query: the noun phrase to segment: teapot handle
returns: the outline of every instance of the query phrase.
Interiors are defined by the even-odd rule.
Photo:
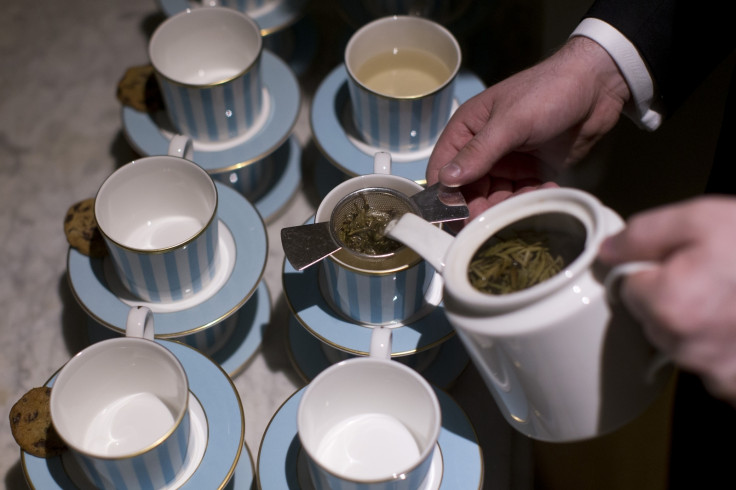
[[[619,283],[625,276],[639,272],[653,269],[658,267],[657,263],[652,261],[634,261],[614,266],[604,279],[604,285],[609,304],[615,304],[620,302],[619,289]],[[657,350],[653,355],[648,368],[645,374],[645,379],[650,382],[654,381],[660,369],[671,364],[671,359],[665,354]]]
[[[652,261],[634,261],[614,266],[604,279],[604,285],[609,303],[613,304],[618,303],[620,299],[619,294],[619,281],[628,275],[639,272],[654,269],[657,267],[657,263]]]
[[[445,257],[450,246],[453,242],[453,236],[414,214],[408,213],[403,215],[398,219],[392,221],[386,226],[385,234],[390,237],[405,244],[421,256],[434,267],[437,272],[442,273],[445,266]]]

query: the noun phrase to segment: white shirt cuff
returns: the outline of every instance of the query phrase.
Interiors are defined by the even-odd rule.
[[[642,128],[653,131],[659,127],[663,118],[662,114],[655,106],[655,92],[653,80],[645,64],[634,45],[619,31],[609,24],[599,19],[593,18],[584,18],[569,37],[582,36],[591,39],[603,47],[616,63],[628,86],[632,96],[632,102],[622,111]]]

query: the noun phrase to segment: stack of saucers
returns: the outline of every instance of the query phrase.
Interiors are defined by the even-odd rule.
[[[438,136],[455,108],[484,89],[484,85],[478,77],[462,69],[459,45],[451,33],[435,22],[414,16],[391,16],[365,24],[352,35],[345,48],[345,62],[334,68],[318,86],[311,104],[310,119],[314,142],[321,154],[315,173],[315,187],[323,199],[347,180],[376,174],[374,155],[385,152],[390,153],[390,175],[413,182],[419,190],[426,183],[425,174],[428,160]],[[324,367],[347,357],[367,355],[370,346],[371,325],[364,321],[336,308],[320,265],[298,270],[286,259],[283,274],[284,291],[293,313],[290,335],[292,358],[306,379],[310,379]],[[390,318],[389,322],[394,330],[392,356],[414,367],[438,386],[447,386],[463,369],[468,359],[443,312],[441,278],[437,277],[424,292],[426,306],[412,318]],[[388,66],[391,62],[380,58],[384,52],[395,53],[406,51],[424,59],[428,50],[440,55],[431,59],[445,68],[441,76],[417,74],[420,70],[405,60],[398,60],[396,67]],[[360,290],[356,294],[371,297],[372,291]],[[413,67],[414,72],[402,72],[403,64]],[[403,78],[411,81],[406,88],[400,86]],[[328,219],[328,215],[315,218],[316,223]],[[370,84],[382,78],[384,86]],[[398,93],[402,90],[420,90],[415,93]],[[429,78],[427,88],[417,88]]]
[[[195,349],[181,343],[168,340],[155,341],[168,349],[180,362],[188,378],[189,390],[189,417],[190,429],[187,456],[173,481],[164,488],[190,489],[195,490],[203,488],[230,488],[234,490],[250,490],[255,477],[255,468],[248,448],[244,441],[245,424],[243,406],[238,393],[229,376],[213,361]],[[51,490],[86,489],[97,488],[88,478],[70,451],[65,451],[60,455],[49,458],[36,457],[21,451],[21,461],[26,477],[31,487]],[[46,386],[54,386],[58,373],[46,382]]]
[[[293,133],[301,102],[300,87],[292,69],[279,57],[269,51],[263,50],[261,67],[264,87],[264,107],[259,117],[260,123],[241,136],[228,141],[212,143],[194,140],[192,160],[204,168],[217,180],[235,189],[255,205],[262,217],[267,220],[278,213],[286,204],[299,186],[301,149]],[[140,155],[153,155],[166,154],[175,132],[165,110],[152,113],[140,111],[125,105],[122,110],[123,127],[127,140]]]
[[[278,214],[297,190],[300,180],[301,148],[293,133],[301,105],[301,90],[293,67],[300,67],[310,60],[309,46],[314,46],[312,33],[299,21],[303,13],[305,0],[274,1],[266,0],[219,1],[217,7],[204,6],[202,2],[185,0],[160,0],[159,4],[168,18],[163,25],[173,22],[181,24],[183,14],[209,10],[237,12],[251,19],[257,30],[258,38],[244,40],[251,46],[230,54],[224,46],[231,40],[222,40],[214,32],[192,51],[191,45],[174,55],[170,52],[173,42],[164,35],[153,36],[149,48],[149,54],[165,104],[161,111],[140,111],[128,106],[122,107],[123,132],[131,146],[141,155],[167,154],[173,136],[182,133],[192,137],[192,153],[189,158],[202,167],[216,180],[235,189],[255,205],[265,221]],[[191,74],[182,75],[184,60],[223,57],[226,65],[238,65],[238,55],[244,52],[254,59],[252,64],[236,68],[231,66],[221,75],[210,67],[211,78],[192,78]],[[292,49],[283,56],[274,50],[284,50],[296,31],[303,38],[297,43],[304,52],[294,53]],[[192,64],[188,72],[205,72],[200,65]],[[168,37],[183,36],[170,27]],[[244,115],[231,112],[232,107],[243,108]],[[218,95],[213,87],[221,84],[223,91]],[[241,80],[251,85],[247,89],[241,87]],[[243,117],[245,122],[234,122]]]
[[[300,178],[300,147],[292,133],[301,103],[300,87],[292,69],[280,58],[264,48],[262,25],[244,11],[224,6],[201,6],[190,9],[186,0],[181,6],[176,2],[161,2],[168,17],[157,28],[149,40],[148,53],[163,103],[161,110],[143,112],[125,104],[122,110],[122,126],[129,143],[143,158],[166,154],[186,158],[204,170],[216,185],[218,242],[214,246],[218,258],[212,281],[192,295],[167,301],[146,300],[120,280],[108,258],[89,260],[71,249],[68,261],[69,276],[74,294],[91,319],[90,335],[95,338],[124,333],[125,313],[130,306],[145,305],[154,312],[157,338],[179,340],[214,358],[231,377],[240,372],[260,344],[263,329],[271,319],[269,293],[262,279],[268,254],[268,240],[264,221],[281,209],[297,189]],[[285,2],[246,2],[265,16],[260,20],[273,19],[278,11],[284,24],[289,24]],[[146,192],[135,188],[131,192]]]
[[[89,336],[94,341],[116,335],[124,335],[127,312],[131,306],[141,305],[148,306],[154,313],[157,338],[181,341],[196,348],[218,362],[229,375],[235,376],[242,370],[260,345],[264,329],[270,320],[271,309],[268,289],[262,279],[266,263],[268,242],[264,223],[256,208],[236,191],[217,182],[218,199],[219,237],[218,251],[219,259],[214,278],[205,289],[185,299],[163,303],[144,301],[134,297],[121,285],[109,258],[91,258],[70,247],[68,255],[68,277],[75,298],[89,316]]]
[[[358,321],[336,307],[334,298],[328,293],[327,274],[324,263],[298,270],[285,258],[283,269],[283,281],[284,293],[292,313],[288,330],[288,350],[293,364],[306,381],[311,380],[324,369],[332,364],[351,357],[369,355],[371,336],[375,324]],[[442,277],[431,270],[422,300],[423,307],[404,321],[392,321],[385,323],[393,332],[391,357],[415,369],[436,386],[448,388],[467,366],[469,359],[465,350],[445,315],[442,300]],[[355,290],[355,294],[363,296],[369,301],[376,296],[375,291]],[[383,275],[389,278],[401,277],[393,273]],[[351,288],[361,288],[352,283]],[[315,222],[313,217],[306,224]]]
[[[271,319],[271,301],[263,277],[269,251],[265,220],[279,212],[296,190],[300,180],[300,148],[292,133],[301,104],[300,88],[292,68],[282,58],[264,48],[263,27],[240,10],[224,7],[186,8],[168,18],[153,32],[148,51],[165,108],[150,112],[123,106],[122,123],[126,138],[141,157],[119,168],[103,183],[95,199],[95,217],[106,244],[108,254],[90,256],[71,246],[67,257],[68,283],[75,298],[88,317],[88,332],[91,343],[125,335],[128,314],[139,305],[151,310],[155,335],[150,338],[168,349],[180,362],[189,381],[190,434],[187,455],[170,488],[251,488],[254,480],[254,464],[244,440],[245,423],[242,403],[232,379],[241,372],[260,346],[264,331]],[[30,483],[39,488],[87,488],[91,486],[67,454],[44,460],[23,453],[22,462]],[[262,2],[259,13],[261,21],[292,25],[303,2]],[[59,373],[45,383],[51,387]]]

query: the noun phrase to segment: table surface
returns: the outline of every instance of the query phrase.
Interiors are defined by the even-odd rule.
[[[67,244],[61,222],[69,205],[94,195],[103,179],[120,165],[137,157],[122,135],[120,102],[114,97],[118,82],[127,67],[147,63],[147,38],[163,17],[154,0],[127,0],[123,2],[68,0],[61,2],[9,2],[0,21],[0,51],[3,61],[0,84],[0,238],[3,247],[0,256],[0,413],[7,415],[14,402],[28,389],[42,384],[86,343],[85,315],[70,292],[66,275]],[[306,180],[281,214],[268,221],[269,254],[264,279],[271,295],[273,312],[261,346],[244,371],[234,378],[245,411],[246,443],[255,461],[264,431],[275,412],[288,397],[305,384],[291,365],[283,339],[290,315],[283,296],[281,273],[284,258],[279,236],[282,227],[301,224],[315,211],[314,192]],[[484,460],[484,488],[526,488],[529,482],[529,443],[510,429],[503,420],[472,364],[447,391],[462,406],[475,428],[482,445]],[[303,104],[295,130],[307,166],[316,154],[310,143],[309,104],[315,85],[335,66],[334,45],[321,44],[313,63],[302,78]],[[25,486],[19,451],[6,422],[0,424],[0,486],[13,489]],[[326,8],[324,16],[335,15]]]

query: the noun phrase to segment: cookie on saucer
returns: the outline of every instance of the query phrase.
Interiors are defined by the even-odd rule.
[[[44,458],[57,456],[66,449],[66,445],[61,439],[53,427],[50,412],[50,401],[51,387],[35,387],[24,394],[12,407],[9,416],[12,434],[17,444],[25,451],[34,456]]]
[[[64,230],[68,243],[83,254],[95,258],[100,258],[105,256],[108,252],[102,236],[97,224],[94,212],[94,198],[89,198],[74,204],[67,211],[64,221]]]
[[[164,105],[158,84],[155,78],[153,66],[149,65],[141,65],[128,68],[118,83],[116,95],[119,101],[123,104],[142,112],[153,112],[164,109]]]

